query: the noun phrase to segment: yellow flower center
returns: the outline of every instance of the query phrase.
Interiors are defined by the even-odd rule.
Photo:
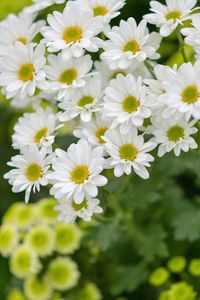
[[[27,169],[25,174],[27,178],[31,181],[35,181],[39,179],[42,175],[42,170],[41,166],[35,163],[31,164],[30,164]]]
[[[21,81],[25,81],[24,82],[33,80],[34,67],[33,64],[23,64],[20,68],[18,72],[18,77]]]
[[[48,129],[47,128],[43,128],[39,130],[38,131],[35,136],[34,138],[34,142],[38,144],[40,143],[41,139],[46,137]]]
[[[107,8],[104,6],[97,6],[93,8],[93,13],[95,17],[98,16],[105,16],[108,12]]]
[[[137,42],[136,40],[131,40],[125,44],[123,48],[123,51],[126,52],[132,52],[133,54],[137,53],[140,49],[140,47]]]
[[[74,199],[72,202],[72,207],[75,211],[79,211],[83,209],[83,208],[86,209],[88,208],[88,204],[86,198],[85,198],[82,203],[79,204],[75,203]]]
[[[93,97],[89,96],[85,96],[83,97],[79,100],[78,105],[80,107],[84,107],[89,104],[93,103],[94,99]]]
[[[89,171],[88,167],[84,165],[79,165],[81,166],[78,166],[72,170],[71,175],[71,180],[75,182],[77,184],[81,184],[85,182],[89,177]]]
[[[134,145],[130,144],[126,144],[122,146],[121,146],[119,150],[119,154],[121,159],[133,161],[136,159],[138,151],[136,147]]]
[[[69,69],[65,71],[61,74],[60,78],[60,82],[63,83],[65,83],[69,85],[73,83],[73,81],[77,78],[78,74],[78,72],[74,69]]]
[[[128,75],[127,74],[126,72],[121,70],[116,70],[118,71],[113,72],[111,76],[110,75],[110,80],[115,79],[116,79],[117,75],[120,74],[124,76]]]
[[[179,125],[176,125],[172,126],[172,127],[168,129],[167,134],[167,136],[170,141],[177,142],[179,139],[184,137],[184,128]]]
[[[95,133],[96,136],[100,144],[104,144],[105,142],[102,138],[105,134],[105,132],[109,129],[107,128],[98,128],[96,132]]]
[[[137,99],[137,98],[133,96],[130,96],[126,97],[122,103],[123,110],[128,113],[132,113],[136,111],[138,110],[136,109],[140,106],[140,102]]]
[[[179,11],[172,11],[168,13],[167,13],[165,17],[167,21],[172,20],[174,21],[174,23],[178,20],[176,19],[180,19],[181,15],[181,12]]]
[[[195,103],[199,98],[200,97],[200,93],[197,86],[196,85],[192,85],[187,87],[186,87],[183,92],[182,95],[182,100],[184,103],[191,104]]]
[[[17,42],[18,41],[24,44],[25,46],[27,43],[27,39],[23,37],[19,37],[16,41]]]
[[[76,26],[71,26],[67,28],[66,28],[63,34],[63,38],[66,42],[67,43],[74,43],[80,41],[81,37],[82,39],[83,32],[81,28]]]

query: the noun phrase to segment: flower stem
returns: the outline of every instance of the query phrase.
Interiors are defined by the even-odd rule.
[[[188,62],[184,46],[184,41],[180,31],[180,27],[179,26],[176,30],[176,33],[177,37],[180,47],[181,52],[184,60],[184,62]]]
[[[147,59],[144,63],[146,67],[154,79],[156,79],[156,78],[153,67],[149,61]]]

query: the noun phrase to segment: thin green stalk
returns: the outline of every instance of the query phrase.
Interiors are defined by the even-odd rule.
[[[149,62],[147,59],[144,63],[146,67],[154,79],[156,79],[156,78],[153,67]]]
[[[181,52],[184,60],[184,62],[188,62],[186,54],[184,45],[184,41],[180,31],[180,27],[177,27],[176,32],[177,37],[180,47]]]

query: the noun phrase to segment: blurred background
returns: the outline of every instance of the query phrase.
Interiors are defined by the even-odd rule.
[[[151,170],[151,179],[145,182],[135,176],[126,193],[120,195],[118,203],[109,195],[114,195],[119,183],[118,179],[113,179],[100,196],[105,208],[105,215],[98,218],[90,224],[80,223],[79,227],[83,234],[81,243],[73,258],[78,264],[81,275],[81,286],[90,281],[94,281],[99,290],[99,294],[94,292],[89,294],[79,292],[80,286],[75,287],[75,292],[64,293],[64,299],[57,295],[45,299],[53,299],[96,300],[100,299],[111,300],[124,300],[128,299],[135,300],[154,300],[158,299],[165,300],[189,300],[200,299],[200,168],[200,155],[199,151],[184,154],[177,158],[170,154],[161,159],[157,159]],[[14,109],[1,95],[0,103],[0,221],[8,209],[16,202],[24,202],[24,194],[12,194],[10,185],[2,177],[8,170],[6,163],[10,160],[11,156],[15,154],[11,147],[11,137],[14,125],[23,111]],[[8,259],[0,255],[0,300],[7,299],[5,295],[15,287],[22,289],[22,280],[13,281],[9,266]],[[162,63],[171,65],[175,63],[179,64],[183,62],[175,36],[173,35],[163,41],[160,50],[162,57]],[[118,19],[112,22],[117,24],[121,18],[126,19],[131,16],[140,21],[143,15],[149,11],[149,0],[127,0],[127,3]],[[11,0],[0,0],[0,19],[3,20],[10,13],[18,13],[25,5],[29,5],[32,1],[26,0],[15,1]],[[161,293],[180,281],[188,284],[180,286],[180,295],[175,298],[164,298]],[[56,143],[61,147],[66,148],[73,139],[69,134],[58,138]],[[48,197],[48,189],[43,189],[39,195],[32,195],[31,203],[37,203],[40,198]],[[14,295],[8,300],[32,300],[25,298],[20,298]],[[185,47],[189,57],[193,55],[192,48]],[[175,257],[180,259],[174,262],[170,260]],[[180,263],[179,271],[173,272]],[[199,133],[195,140],[200,141]],[[155,269],[159,273],[153,273]],[[169,266],[171,261],[172,267]]]

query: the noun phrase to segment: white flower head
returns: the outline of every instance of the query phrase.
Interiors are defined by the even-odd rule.
[[[97,147],[93,149],[91,147],[86,140],[80,140],[77,144],[73,144],[68,148],[67,152],[59,149],[55,150],[56,157],[52,164],[53,172],[47,177],[52,181],[53,185],[50,192],[54,195],[56,199],[60,199],[64,197],[69,199],[73,198],[76,204],[82,203],[85,197],[96,197],[98,193],[98,187],[103,186],[107,183],[107,179],[104,176],[100,175],[104,168],[103,147]]]
[[[166,5],[160,3],[160,2],[156,1],[152,1],[150,2],[152,14],[151,12],[143,17],[151,24],[153,24],[160,28],[160,34],[165,37],[170,35],[177,27],[177,26],[181,24],[182,25],[185,20],[189,19],[195,5],[196,5],[197,1],[198,0],[166,0]]]
[[[166,108],[164,109],[162,114],[164,118],[169,118],[173,115],[177,115],[177,118],[181,114],[189,118],[191,116],[196,119],[200,119],[200,83],[199,79],[200,73],[200,60],[197,60],[193,66],[192,63],[186,63],[180,66],[180,68],[176,71],[172,69],[171,77],[168,81],[164,82],[163,85],[165,93],[158,98],[158,100],[165,104]]]
[[[91,145],[96,146],[104,146],[105,142],[103,138],[105,134],[110,127],[111,123],[111,121],[107,119],[103,118],[103,116],[101,114],[97,113],[93,117],[90,122],[81,122],[79,127],[78,128],[74,130],[73,134],[78,138],[82,139],[86,139]]]
[[[14,128],[14,133],[12,137],[13,141],[13,148],[17,149],[21,149],[25,146],[29,146],[34,145],[38,146],[40,148],[45,147],[51,151],[51,145],[54,143],[56,132],[58,128],[58,117],[49,107],[45,110],[39,107],[34,113],[25,113],[23,117],[21,117],[17,123]]]
[[[45,186],[48,184],[47,175],[50,164],[50,156],[45,155],[47,154],[45,149],[40,150],[40,152],[36,146],[24,146],[22,150],[20,155],[17,155],[12,158],[11,162],[8,163],[8,165],[14,168],[4,175],[4,178],[9,180],[9,183],[13,186],[11,190],[15,193],[25,191],[25,202],[28,203],[30,195],[32,188],[34,193],[40,190],[40,186]]]
[[[61,4],[65,2],[67,0],[31,0],[33,1],[33,5],[25,7],[24,10],[25,13],[31,13],[38,12],[54,4]]]
[[[188,121],[185,117],[181,117],[180,119],[176,120],[175,118],[171,118],[166,120],[159,117],[152,119],[152,126],[150,126],[149,130],[154,136],[152,140],[159,144],[158,152],[158,156],[161,157],[165,154],[171,151],[174,151],[175,155],[178,156],[180,155],[181,151],[187,152],[191,149],[196,149],[197,145],[195,140],[190,136],[198,131],[197,128],[193,127],[197,120]]]
[[[133,169],[136,174],[144,179],[149,178],[149,174],[146,167],[150,167],[150,163],[154,160],[153,156],[147,153],[155,148],[155,142],[144,142],[144,138],[143,135],[138,135],[138,132],[136,128],[132,128],[132,129],[128,134],[124,135],[120,134],[119,130],[114,129],[107,131],[104,137],[106,150],[109,155],[108,162],[109,167],[114,168],[114,173],[117,178],[123,175],[123,174],[130,175],[132,170]]]
[[[50,26],[44,27],[41,31],[45,39],[44,40],[50,52],[58,52],[62,49],[62,55],[67,59],[71,58],[71,56],[78,57],[82,56],[85,50],[92,52],[98,52],[98,45],[99,40],[96,36],[102,31],[102,25],[101,18],[94,18],[92,13],[81,9],[74,1],[73,5],[67,5],[63,13],[60,13],[55,11],[52,15],[48,15],[48,22]]]
[[[119,74],[116,79],[112,80],[109,87],[105,89],[104,106],[104,116],[110,118],[112,122],[111,128],[114,128],[120,125],[120,131],[125,134],[129,132],[133,126],[139,127],[143,125],[144,119],[151,117],[151,106],[154,102],[155,98],[147,95],[147,87],[143,83],[141,76],[136,80],[133,75],[129,74],[125,77],[123,75]]]
[[[69,223],[74,223],[78,217],[79,218],[80,218],[87,222],[91,221],[92,216],[95,214],[99,214],[103,212],[103,209],[99,206],[100,202],[99,200],[95,198],[88,197],[84,199],[82,203],[78,204],[73,200],[63,200],[58,202],[60,203],[56,206],[56,210],[60,212],[59,216],[58,217],[58,221]]]
[[[88,78],[85,82],[86,84],[82,88],[76,89],[71,90],[69,98],[59,104],[59,107],[65,111],[59,116],[59,120],[63,122],[64,121],[68,121],[80,116],[81,121],[90,122],[93,114],[94,113],[101,110],[102,104],[102,93],[101,82],[98,78],[92,77],[93,78]]]
[[[46,62],[45,53],[45,47],[41,44],[36,47],[32,44],[25,45],[21,43],[17,43],[13,48],[8,49],[7,54],[0,62],[0,67],[1,71],[0,78],[0,85],[5,87],[5,91],[7,98],[11,98],[18,95],[23,96],[33,96],[37,88],[42,89],[48,86],[45,77],[46,76],[43,68]]]
[[[135,19],[129,18],[127,21],[121,20],[119,27],[115,25],[107,35],[108,39],[103,43],[103,47],[105,51],[101,54],[101,58],[109,65],[110,69],[125,69],[133,63],[138,62],[144,62],[147,58],[151,59],[155,59],[160,58],[156,51],[159,47],[161,39],[161,35],[155,32],[150,34],[146,25],[146,21],[144,20],[137,26]]]
[[[192,26],[194,27],[183,28],[181,31],[181,32],[185,37],[185,43],[191,45],[194,49],[197,54],[197,57],[200,58],[200,22],[200,14],[194,14],[196,15],[192,15],[191,20],[192,18]]]
[[[44,21],[40,21],[34,22],[35,15],[28,15],[24,13],[22,13],[18,16],[11,14],[7,17],[7,19],[0,24],[0,34],[1,38],[0,43],[0,54],[2,55],[6,55],[7,53],[8,47],[10,47],[14,46],[16,42],[20,42],[26,45],[32,42],[33,38],[39,33],[41,27],[45,25]]]
[[[45,66],[46,75],[49,83],[48,89],[52,92],[57,92],[57,96],[58,100],[65,98],[69,99],[69,91],[75,88],[83,87],[86,83],[86,77],[90,76],[89,72],[92,67],[92,61],[90,55],[86,55],[77,59],[73,58],[69,60],[64,59],[61,53],[57,55],[49,55],[48,58],[49,65]]]

